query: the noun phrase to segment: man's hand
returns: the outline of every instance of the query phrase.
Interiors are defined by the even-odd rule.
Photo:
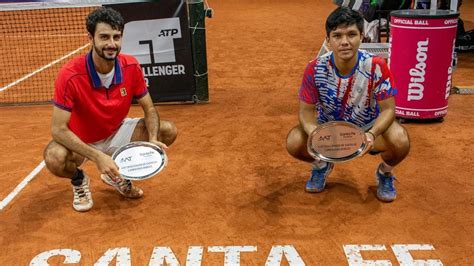
[[[109,176],[114,182],[118,182],[122,179],[119,172],[119,169],[115,162],[111,157],[104,153],[101,153],[97,158],[95,162],[98,169],[101,174],[105,174]]]
[[[304,129],[308,136],[308,138],[311,134],[312,133],[318,128],[318,125],[313,123],[311,124],[307,124]]]
[[[168,147],[165,143],[155,140],[150,140],[149,142],[154,144],[162,148],[163,149],[168,149]]]
[[[375,139],[376,138],[375,134],[370,131],[366,131],[368,132],[365,132],[365,136],[367,140],[367,145],[362,154],[365,154],[370,151],[374,147]]]

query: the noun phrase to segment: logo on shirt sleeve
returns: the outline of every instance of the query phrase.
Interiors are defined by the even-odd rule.
[[[127,96],[127,92],[125,87],[124,87],[120,89],[121,95],[122,97]]]

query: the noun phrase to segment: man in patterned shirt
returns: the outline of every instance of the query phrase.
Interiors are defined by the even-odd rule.
[[[309,134],[321,124],[330,121],[345,121],[350,122],[364,129],[369,143],[370,154],[381,153],[382,161],[375,172],[378,183],[377,196],[379,200],[389,202],[394,200],[397,194],[393,183],[395,178],[393,174],[393,168],[407,156],[410,146],[409,138],[407,132],[395,119],[395,101],[393,97],[396,93],[392,75],[384,59],[358,49],[363,37],[363,18],[358,12],[346,7],[339,7],[328,16],[326,23],[327,41],[332,51],[312,61],[307,65],[299,93],[300,102],[299,115],[300,124],[290,130],[287,139],[287,150],[295,158],[312,163],[311,175],[306,184],[306,192],[323,192],[328,175],[334,167],[333,163],[317,160],[309,155],[306,143]]]

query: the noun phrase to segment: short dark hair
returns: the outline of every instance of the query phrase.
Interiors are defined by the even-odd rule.
[[[329,15],[326,21],[326,29],[327,37],[329,37],[331,31],[336,30],[340,26],[349,26],[356,25],[361,34],[363,32],[364,24],[364,19],[360,13],[347,7],[338,7]]]
[[[105,23],[111,26],[113,30],[118,30],[122,32],[124,27],[124,20],[121,14],[117,11],[111,8],[99,7],[93,11],[89,14],[86,20],[86,27],[88,32],[93,36],[95,32],[97,23]]]

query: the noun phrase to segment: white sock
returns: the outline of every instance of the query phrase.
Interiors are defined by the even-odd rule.
[[[327,166],[327,162],[318,160],[316,160],[312,163],[313,165],[313,166],[319,169],[322,169]]]
[[[391,166],[387,164],[384,162],[382,162],[381,166],[379,167],[381,168],[379,168],[382,173],[391,173],[393,169],[393,166]]]

